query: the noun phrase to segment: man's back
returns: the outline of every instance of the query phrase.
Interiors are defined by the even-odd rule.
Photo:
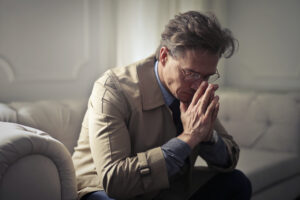
[[[164,105],[164,101],[161,93],[157,93],[158,85],[155,80],[150,77],[154,75],[154,56],[139,63],[124,67],[116,68],[107,72],[95,82],[92,94],[89,101],[88,110],[83,121],[81,134],[73,156],[73,160],[76,168],[78,185],[82,191],[79,192],[80,196],[96,189],[103,190],[106,186],[108,190],[112,185],[118,185],[118,191],[111,192],[124,194],[123,198],[141,194],[146,190],[162,189],[168,186],[167,172],[160,146],[174,136],[176,132],[169,109]],[[151,176],[150,185],[143,183],[143,177],[139,174],[135,174],[140,166],[137,152],[144,152],[145,156],[153,156],[153,162],[148,163],[151,167]],[[112,123],[114,128],[110,130],[105,129],[104,124],[88,125],[98,120],[102,123]],[[119,168],[126,169],[122,172]],[[101,176],[106,174],[106,178]],[[124,182],[125,179],[128,183]]]

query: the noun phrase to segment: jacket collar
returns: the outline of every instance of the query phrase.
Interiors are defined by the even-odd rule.
[[[155,56],[150,56],[140,63],[139,63],[137,67],[137,71],[139,79],[139,84],[142,103],[143,110],[150,110],[161,106],[165,104],[161,89],[160,89],[159,85],[155,76],[154,66],[156,61]]]

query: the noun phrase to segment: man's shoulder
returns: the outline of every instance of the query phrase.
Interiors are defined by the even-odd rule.
[[[135,62],[126,66],[120,67],[115,67],[108,70],[101,75],[96,81],[96,83],[105,83],[105,84],[117,82],[122,84],[131,83],[129,82],[137,83],[139,80],[138,71],[140,68],[147,67],[154,67],[155,58],[154,55],[152,55],[146,58]]]
[[[117,67],[110,70],[118,77],[120,77],[127,76],[135,78],[138,76],[138,72],[137,72],[139,68],[148,67],[146,66],[154,67],[155,59],[154,55],[152,55],[148,57],[137,61],[133,63],[126,66],[121,67]]]
[[[96,80],[94,87],[97,87],[102,90],[108,90],[111,92],[121,94],[126,98],[128,102],[133,102],[133,104],[137,104],[140,100],[141,96],[141,82],[144,76],[141,76],[141,71],[143,71],[142,74],[148,74],[150,71],[145,69],[154,69],[155,56],[152,56],[145,59],[138,61],[127,66],[122,67],[118,67],[107,70],[101,77]]]

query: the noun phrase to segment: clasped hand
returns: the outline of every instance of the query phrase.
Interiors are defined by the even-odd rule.
[[[213,131],[213,125],[216,120],[219,109],[219,97],[215,96],[215,92],[218,88],[218,85],[214,84],[209,84],[205,81],[203,81],[198,88],[193,96],[192,101],[188,104],[180,103],[181,119],[183,126],[183,133],[177,137],[189,144],[192,149],[198,144],[202,142],[210,141],[212,139]]]

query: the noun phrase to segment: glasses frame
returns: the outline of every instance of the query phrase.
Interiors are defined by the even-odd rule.
[[[212,83],[219,79],[220,77],[220,73],[219,75],[218,69],[216,69],[216,73],[215,73],[211,75],[207,78],[203,78],[202,75],[196,72],[191,71],[186,69],[184,69],[180,66],[179,65],[180,70],[182,73],[185,81],[196,81],[200,80],[204,81],[208,81],[208,83]]]

